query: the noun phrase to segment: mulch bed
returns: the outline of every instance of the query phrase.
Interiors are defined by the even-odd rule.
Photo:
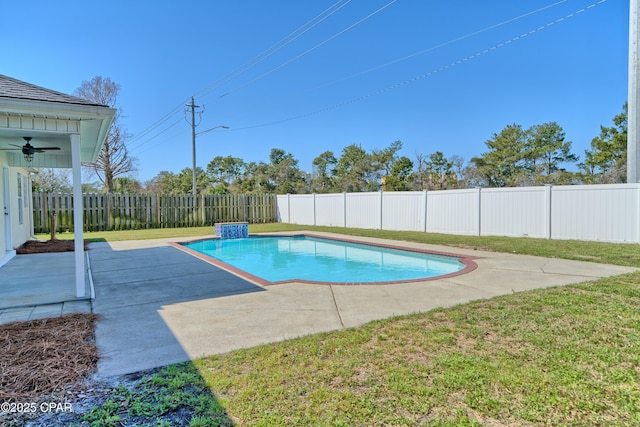
[[[32,254],[41,253],[64,252],[70,252],[74,251],[74,240],[59,240],[55,239],[46,241],[32,240],[26,242],[16,250],[16,254]],[[85,240],[83,249],[88,250],[88,244]]]
[[[60,392],[72,385],[82,381],[97,368],[98,353],[94,338],[94,330],[98,316],[94,314],[71,314],[58,317],[0,325],[0,397],[0,401],[13,401],[32,398],[45,394]]]

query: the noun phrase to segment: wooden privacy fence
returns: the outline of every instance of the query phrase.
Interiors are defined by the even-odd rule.
[[[85,231],[129,230],[134,229],[188,227],[212,225],[216,222],[241,221],[252,223],[276,222],[277,214],[276,196],[268,194],[260,195],[199,195],[195,197],[188,195],[130,194],[102,194],[88,193],[83,195],[83,225]],[[73,231],[73,195],[69,193],[33,193],[33,217],[35,233],[50,233],[50,217],[56,215],[58,231]]]

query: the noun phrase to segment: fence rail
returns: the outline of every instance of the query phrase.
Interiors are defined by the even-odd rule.
[[[612,184],[606,185],[546,186],[511,188],[481,188],[438,191],[353,193],[299,195],[277,195],[278,221],[296,224],[429,232],[464,235],[505,236],[524,236],[553,239],[568,239],[615,242],[640,243],[640,184]]]
[[[98,231],[185,227],[212,225],[216,222],[241,221],[252,223],[276,222],[276,195],[201,195],[194,197],[190,195],[126,194],[102,194],[88,193],[83,195],[83,211],[84,231]],[[69,193],[33,193],[33,211],[34,233],[50,233],[50,219],[55,213],[58,231],[73,231],[73,195]]]

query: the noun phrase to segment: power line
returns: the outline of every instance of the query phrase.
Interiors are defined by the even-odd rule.
[[[262,79],[279,70],[308,54],[359,25],[381,12],[393,4],[397,2],[397,0],[392,0],[390,2],[373,12],[351,25],[305,51],[265,73],[221,95],[220,98],[227,96]]]
[[[181,132],[174,134],[160,142],[157,142],[155,145],[147,147],[146,148],[142,150],[137,152],[138,155],[154,150],[161,145],[174,141],[177,137],[183,134],[182,130]]]
[[[521,34],[503,42],[433,70],[365,95],[358,97],[311,112],[291,117],[284,119],[256,125],[231,129],[237,131],[258,128],[287,122],[308,117],[347,106],[391,91],[406,86],[474,59],[478,58],[517,41],[539,32],[580,14],[604,3],[608,0],[599,0],[599,1],[553,21],[529,31]]]
[[[253,58],[215,82],[196,92],[196,94],[200,94],[205,95],[218,88],[222,85],[240,76],[282,49],[336,13],[350,3],[353,0],[338,0],[338,1],[304,24]],[[135,143],[160,126],[183,108],[184,103],[188,102],[189,98],[185,98],[179,105],[163,116],[129,141],[129,144]],[[146,144],[164,132],[160,132],[137,146],[132,149],[135,149]]]
[[[159,136],[163,134],[170,129],[176,125],[182,122],[182,118],[179,118],[173,122],[168,126],[148,139],[134,147],[129,147],[129,151],[132,152],[139,150],[141,148],[152,141]],[[141,152],[144,152],[148,150],[145,150]]]
[[[296,95],[292,95],[292,97],[299,96],[308,93],[336,84],[368,73],[400,62],[438,49],[489,31],[524,18],[551,8],[567,2],[569,0],[561,0],[556,2],[498,23],[494,24],[473,32],[469,33],[417,52],[371,68],[352,75],[317,86],[313,88],[301,91]]]
[[[254,58],[216,82],[199,92],[203,92],[207,94],[243,74],[292,42],[340,10],[353,0],[340,0],[306,23]],[[254,83],[313,51],[376,15],[396,2],[398,0],[393,0],[351,25],[311,48],[257,78],[234,89],[222,96],[225,96],[241,88]],[[147,134],[155,129],[179,111],[181,106],[168,113],[141,134],[130,141],[134,141]],[[163,132],[160,132],[132,149],[133,150],[146,144]]]
[[[344,0],[340,0],[315,17],[292,32],[273,45],[242,65],[200,91],[197,94],[204,96],[219,88],[230,81],[242,75],[257,65],[261,63],[293,42],[349,4],[353,0],[347,0],[343,3]]]
[[[411,54],[359,72],[343,78],[317,86],[305,92],[309,92],[317,90],[358,77],[383,68],[424,54],[472,37],[500,27],[532,15],[554,7],[569,1],[567,0],[562,0],[557,2],[501,22],[447,41]]]

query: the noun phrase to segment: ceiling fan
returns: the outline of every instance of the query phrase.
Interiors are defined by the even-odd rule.
[[[22,137],[26,141],[26,145],[20,146],[13,144],[9,144],[18,148],[4,148],[0,149],[1,150],[16,150],[20,149],[24,156],[25,160],[29,162],[32,161],[35,153],[42,153],[48,150],[60,150],[60,147],[35,147],[30,144],[32,137]]]

